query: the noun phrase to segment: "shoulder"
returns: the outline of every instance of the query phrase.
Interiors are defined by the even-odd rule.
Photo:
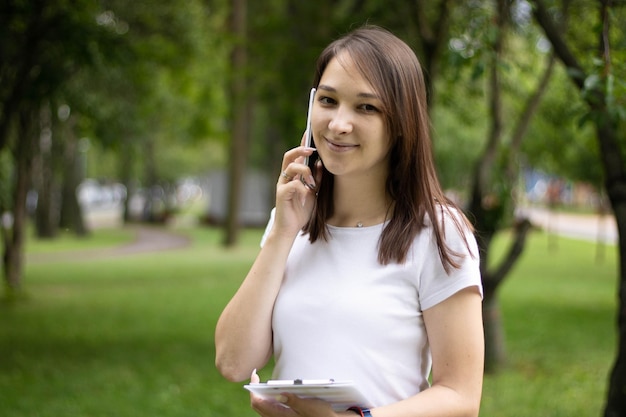
[[[440,204],[435,205],[435,217],[434,221],[426,214],[424,221],[425,230],[427,230],[428,235],[432,237],[435,225],[438,227],[445,242],[449,244],[456,241],[460,241],[469,243],[474,240],[474,233],[473,226],[463,212],[455,206]]]

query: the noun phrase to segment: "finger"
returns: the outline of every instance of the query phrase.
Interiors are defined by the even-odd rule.
[[[302,137],[301,142],[301,147],[305,149],[310,149],[314,151],[315,151],[315,148],[307,147],[307,131],[305,130]],[[297,160],[297,162],[302,163],[304,163],[304,157],[299,157]]]
[[[317,160],[315,164],[315,168],[313,172],[307,175],[302,175],[300,178],[301,181],[306,187],[317,195],[318,187],[321,182],[323,174],[322,169],[323,166],[321,160]]]
[[[279,182],[289,183],[292,179],[293,181],[293,176],[289,175],[286,170],[283,170],[280,175],[279,180]]]
[[[256,371],[256,367],[252,372],[250,379],[250,382],[253,383],[259,383],[260,381],[260,379]]]
[[[296,161],[289,164],[280,174],[278,184],[286,184],[297,178],[301,180],[303,184],[311,189],[315,189],[315,180],[312,174],[310,169],[305,165]]]
[[[265,417],[294,417],[297,415],[296,412],[276,399],[272,399],[264,398],[256,396],[257,397],[252,397],[251,404],[252,408],[258,414]]]
[[[288,183],[279,182],[276,188],[276,198],[277,210],[283,211],[277,207],[280,206],[283,208],[289,207],[296,210],[293,214],[297,214],[299,216],[303,216],[311,207],[315,199],[315,191],[313,190],[301,180],[299,176]],[[304,212],[300,209],[306,209]],[[287,204],[284,207],[283,204]]]
[[[285,153],[283,158],[282,165],[282,171],[286,171],[288,166],[294,162],[301,163],[303,162],[305,156],[311,155],[316,150],[313,148],[309,148],[302,146],[300,146],[295,148],[291,149]]]
[[[306,129],[303,133],[300,144],[301,146],[305,146],[306,144],[306,139],[307,133]]]
[[[284,393],[279,396],[278,401],[287,406],[296,412],[296,414],[303,416],[331,416],[335,415],[332,411],[330,404],[322,400],[309,398],[305,399],[289,393]]]
[[[323,174],[323,163],[321,159],[318,159],[315,164],[315,180],[317,184],[320,184],[322,180]]]

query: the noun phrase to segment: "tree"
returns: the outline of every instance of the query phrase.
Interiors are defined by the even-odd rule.
[[[248,63],[247,42],[247,0],[233,0],[232,5],[230,27],[235,43],[233,47],[231,58],[230,98],[231,104],[231,130],[229,182],[228,193],[228,213],[226,221],[225,246],[233,246],[237,240],[237,233],[239,229],[239,216],[241,201],[241,195],[248,152],[249,99],[248,92],[248,74],[247,67]]]
[[[595,50],[590,58],[585,52],[585,46],[579,46],[579,41],[574,34],[560,31],[554,13],[542,0],[532,0],[535,19],[551,43],[555,53],[568,71],[569,77],[584,99],[589,109],[586,118],[594,126],[605,178],[604,186],[617,222],[620,266],[617,315],[618,347],[615,361],[610,377],[604,417],[618,417],[626,414],[626,168],[624,164],[626,140],[624,125],[626,119],[624,69],[621,65],[624,57],[620,56],[621,60],[613,59],[613,53],[621,53],[612,49],[613,42],[623,46],[625,37],[622,24],[617,29],[613,23],[622,21],[619,16],[623,19],[623,2],[604,0],[593,2],[581,2],[582,6],[596,5],[597,21],[592,32],[598,41]]]
[[[529,94],[522,109],[516,114],[509,111],[508,120],[516,119],[515,124],[510,123],[507,130],[504,115],[503,92],[503,76],[507,38],[511,33],[511,11],[509,2],[505,0],[497,0],[493,19],[495,23],[489,38],[492,48],[489,52],[486,66],[487,74],[487,97],[489,113],[489,125],[484,150],[476,162],[473,175],[468,210],[477,231],[476,235],[481,255],[481,273],[484,290],[483,313],[486,351],[485,356],[486,371],[496,371],[505,361],[505,350],[497,291],[523,252],[527,235],[531,227],[530,221],[525,218],[514,219],[512,231],[513,236],[503,258],[497,264],[490,259],[492,241],[496,233],[509,226],[515,210],[514,192],[518,177],[520,146],[552,75],[554,61],[553,57],[549,56],[543,73],[533,93]],[[505,140],[508,130],[510,138]]]
[[[431,75],[436,84],[437,97],[431,110],[434,122],[433,134],[440,175],[443,185],[453,190],[469,190],[466,196],[462,191],[460,197],[466,201],[465,209],[475,228],[481,259],[481,272],[485,294],[483,306],[486,352],[485,363],[487,371],[496,371],[505,361],[504,339],[498,300],[498,289],[522,254],[531,223],[524,219],[515,219],[516,202],[514,193],[518,182],[521,146],[551,77],[554,59],[539,52],[534,46],[537,35],[523,17],[517,16],[511,2],[498,0],[492,2],[448,3],[450,35],[444,39],[444,45],[449,45],[449,52],[437,58],[440,62],[429,64],[434,68],[445,68],[444,73]],[[498,260],[493,259],[492,242],[497,233],[509,230],[513,232],[505,256]],[[516,60],[517,56],[525,56],[524,61]]]
[[[20,290],[23,242],[26,204],[26,195],[30,181],[30,171],[35,150],[34,137],[39,137],[38,129],[39,113],[47,98],[51,98],[67,78],[79,67],[93,61],[94,57],[93,41],[104,43],[115,38],[114,34],[94,24],[94,3],[87,1],[72,2],[72,7],[62,2],[51,5],[43,1],[8,1],[3,3],[0,19],[0,137],[0,152],[7,146],[13,149],[16,182],[13,190],[12,225],[3,232],[4,253],[3,257],[5,281],[9,295]]]
[[[164,86],[183,91],[179,97],[190,93],[175,82],[189,80],[183,73],[197,34],[191,30],[202,16],[196,16],[200,2],[188,2],[185,8],[167,1],[145,3],[110,0],[96,3],[89,0],[49,2],[9,0],[3,3],[0,24],[0,153],[6,147],[14,150],[15,160],[16,177],[26,174],[28,180],[15,182],[16,187],[28,187],[30,172],[20,171],[24,167],[31,167],[38,148],[65,156],[64,172],[56,172],[54,162],[39,164],[47,169],[39,178],[58,180],[64,195],[69,197],[57,217],[81,230],[81,221],[75,194],[79,178],[76,173],[77,139],[87,131],[94,132],[112,131],[111,135],[98,135],[93,139],[105,141],[116,135],[112,143],[130,140],[113,126],[127,126],[126,132],[145,139],[152,146],[161,135],[183,132],[197,112],[188,112],[169,94]],[[21,198],[28,189],[15,190],[11,209],[13,220],[9,230],[3,230],[5,279],[11,291],[19,289],[21,265],[20,236],[24,234],[25,202]],[[19,118],[19,126],[27,120],[40,140],[32,146],[21,149],[26,128],[14,126]],[[169,109],[175,115],[187,115],[166,126],[168,118],[158,115]],[[66,107],[69,111],[67,121],[58,121],[57,110]],[[54,187],[44,183],[40,191],[54,193]],[[179,71],[180,77],[167,77],[169,71]],[[108,82],[117,75],[119,83]],[[53,155],[39,155],[40,160]],[[57,227],[58,223],[52,222],[48,226]],[[50,208],[43,213],[50,217]]]
[[[13,223],[10,230],[3,230],[3,236],[5,248],[3,255],[3,269],[6,287],[9,298],[16,296],[21,288],[21,280],[23,264],[23,250],[25,239],[25,230],[23,226],[25,222],[27,193],[30,181],[30,174],[37,134],[33,120],[37,120],[34,114],[28,110],[20,111],[17,133],[20,139],[14,150],[15,154],[16,168],[15,173],[16,181],[13,190]]]

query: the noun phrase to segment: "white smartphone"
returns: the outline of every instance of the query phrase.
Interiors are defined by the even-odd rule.
[[[305,138],[305,146],[310,147],[315,147],[315,143],[314,143],[311,125],[311,117],[314,100],[316,92],[316,88],[312,88],[310,92],[308,107],[307,116]],[[305,158],[305,164],[308,165],[312,172],[314,171],[314,167],[319,155],[315,151],[312,155]]]

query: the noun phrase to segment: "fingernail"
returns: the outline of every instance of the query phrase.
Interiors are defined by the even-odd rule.
[[[288,397],[287,397],[284,395],[278,395],[276,398],[277,401],[281,403],[286,403],[288,401]]]

